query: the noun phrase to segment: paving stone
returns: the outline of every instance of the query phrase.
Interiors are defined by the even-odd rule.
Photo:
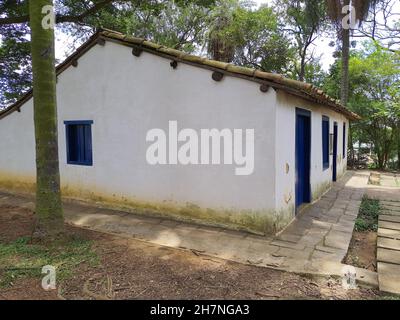
[[[378,224],[379,228],[383,228],[396,230],[400,230],[400,223],[385,221],[379,220]]]
[[[278,267],[278,268],[284,264],[285,258],[281,257],[275,257],[271,255],[266,255],[262,257],[261,256],[262,263],[261,261],[261,265],[268,267]],[[249,260],[250,262],[252,261],[250,260]]]
[[[329,216],[325,215],[322,220],[324,222],[326,222],[332,224],[336,224],[338,222],[339,218],[339,216]]]
[[[316,250],[321,251],[327,253],[336,253],[341,252],[346,250],[330,247],[329,247],[321,245],[317,245],[315,248]]]
[[[310,226],[310,224],[300,223],[297,221],[296,221],[290,225],[286,228],[285,233],[289,233],[293,235],[297,235],[301,237],[302,236],[307,233],[308,229]]]
[[[378,237],[378,239],[377,244],[378,248],[383,248],[395,250],[400,250],[400,241],[398,240],[389,239],[389,238]]]
[[[328,229],[328,230],[332,228],[333,223],[325,221],[323,221],[313,220],[313,227],[315,227],[323,229]]]
[[[285,258],[284,262],[278,269],[286,271],[298,273],[303,273],[301,274],[307,273],[307,271],[311,262],[309,259],[291,258]]]
[[[344,215],[339,218],[339,222],[338,223],[340,224],[349,226],[350,225],[354,225],[354,223],[356,219],[356,217],[354,216],[348,216]]]
[[[332,226],[332,228],[333,231],[338,231],[346,233],[352,233],[354,229],[354,223],[348,224],[339,223]]]
[[[380,201],[380,204],[384,206],[388,205],[389,206],[393,206],[399,208],[400,208],[400,202],[388,201]]]
[[[381,210],[380,213],[382,215],[398,216],[400,216],[400,209],[399,211],[387,210]]]
[[[379,262],[383,262],[395,264],[399,264],[400,266],[400,251],[393,250],[381,248],[378,248],[377,251],[377,261]]]
[[[395,230],[382,228],[378,228],[378,236],[389,238],[397,240],[400,240],[400,230]]]
[[[334,206],[334,207],[331,208],[327,213],[327,215],[332,215],[339,216],[343,215],[345,210],[341,208],[338,208]]]
[[[351,209],[347,209],[344,213],[344,215],[349,216],[357,217],[359,213],[359,209],[355,210]]]
[[[396,211],[400,211],[400,207],[399,206],[387,205],[383,205],[382,208],[386,210]]]
[[[355,200],[359,200],[363,198],[363,194],[356,193],[352,195],[351,198],[351,199]]]
[[[345,210],[348,205],[349,201],[347,200],[336,200],[334,203],[332,208],[336,210]]]
[[[324,215],[323,214],[328,210],[319,208],[311,207],[311,209],[304,212],[303,213],[304,216],[316,218],[320,218]]]
[[[299,244],[297,244],[290,242],[279,240],[275,240],[270,243],[271,245],[285,248],[289,248],[294,249],[303,250],[305,249],[305,245]]]
[[[358,208],[361,206],[362,201],[358,200],[351,200],[348,205],[348,209],[353,208],[351,209]]]
[[[314,246],[323,242],[324,236],[319,236],[305,235],[300,239],[298,243],[302,245],[309,246]]]
[[[288,242],[296,243],[300,240],[301,236],[301,235],[294,234],[287,232],[285,232],[283,233],[277,237],[278,240],[282,240]]]
[[[325,246],[341,249],[347,250],[352,236],[352,234],[338,231],[330,231],[326,237],[324,242]]]
[[[400,266],[398,265],[390,264],[382,262],[378,262],[378,272],[379,288],[381,291],[396,294],[400,294]]]
[[[400,223],[400,216],[381,215],[379,217],[380,222],[381,221],[395,222]]]
[[[245,257],[251,253],[249,250],[250,246],[250,242],[241,240],[240,238],[234,238],[223,236],[219,238],[218,237],[218,241],[213,241],[210,237],[207,245],[203,243],[203,238],[199,241],[202,245],[202,248],[205,248],[206,251],[212,250],[212,252],[216,254],[220,257],[226,259]],[[264,254],[264,251],[257,251],[260,256]]]
[[[339,251],[332,253],[316,250],[315,250],[312,255],[311,258],[313,260],[317,260],[332,261],[341,262],[347,253],[346,250]]]
[[[311,246],[313,247],[320,243],[322,243],[324,238],[329,231],[328,229],[313,228],[309,230],[307,234],[300,239],[298,243],[307,246]]]
[[[287,248],[280,248],[276,253],[272,254],[273,256],[280,257],[284,257],[294,259],[301,259],[308,260],[310,257],[313,250],[312,248],[306,248],[303,250],[298,250]]]
[[[271,245],[267,242],[263,243],[259,242],[251,242],[249,245],[249,250],[256,252],[268,254],[272,254],[277,252],[279,249],[279,247]]]
[[[316,206],[314,207],[325,209],[330,209],[332,207],[332,203],[333,204],[331,200],[326,199],[322,199],[313,205]]]

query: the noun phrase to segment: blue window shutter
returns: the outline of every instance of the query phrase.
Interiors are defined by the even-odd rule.
[[[66,129],[66,140],[67,164],[93,166],[92,141],[91,126],[93,123],[93,121],[65,121]]]
[[[92,143],[91,126],[89,125],[85,125],[84,128],[84,136],[85,146],[84,144],[85,150],[85,160],[89,166],[93,164],[92,155]]]
[[[347,158],[346,157],[346,123],[343,123],[343,159]]]
[[[329,168],[330,164],[329,149],[329,130],[330,132],[329,118],[323,115],[322,120],[322,142],[323,168],[324,170]]]

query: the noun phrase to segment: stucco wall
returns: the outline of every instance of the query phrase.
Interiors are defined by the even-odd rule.
[[[277,112],[276,153],[276,205],[277,209],[281,208],[282,212],[291,212],[294,217],[295,195],[295,136],[296,108],[300,108],[311,111],[311,175],[310,179],[312,198],[313,201],[317,200],[332,184],[333,170],[333,155],[330,155],[330,168],[324,170],[322,158],[322,116],[329,116],[330,124],[330,133],[333,133],[334,127],[334,122],[338,122],[338,142],[337,175],[339,179],[345,172],[347,167],[347,157],[343,158],[343,123],[346,123],[346,136],[349,131],[349,124],[347,119],[342,115],[322,106],[284,93],[280,91],[277,96],[278,105]],[[288,165],[289,171],[286,173],[286,165]]]
[[[60,166],[62,190],[64,196],[94,201],[116,207],[131,208],[140,213],[166,215],[181,219],[191,219],[267,233],[275,232],[283,227],[294,217],[295,185],[295,107],[312,110],[312,160],[311,181],[314,200],[328,187],[332,179],[332,168],[322,171],[321,114],[330,116],[332,133],[334,120],[338,122],[338,153],[342,153],[342,128],[344,117],[327,109],[272,89],[265,93],[260,92],[258,84],[238,78],[226,77],[220,82],[211,80],[211,71],[179,63],[177,70],[172,69],[169,60],[145,52],[139,57],[133,57],[130,48],[107,41],[105,46],[96,46],[79,59],[78,66],[69,68],[59,76],[57,86]],[[248,176],[235,176],[236,165],[149,165],[146,160],[146,151],[151,143],[146,141],[146,133],[155,127],[168,131],[168,121],[178,121],[178,129],[191,128],[198,132],[202,129],[255,129],[255,161],[253,174]],[[35,174],[35,158],[32,98],[20,110],[0,120],[0,187],[34,190]],[[92,119],[93,153],[93,166],[68,165],[66,159],[66,142],[64,121]],[[338,167],[339,174],[345,170],[346,161],[340,161]]]
[[[64,195],[139,207],[150,207],[162,213],[170,212],[175,215],[249,226],[262,230],[273,215],[274,207],[275,178],[274,171],[275,92],[271,90],[267,93],[260,92],[258,84],[232,77],[226,77],[220,82],[212,81],[210,71],[182,64],[175,71],[171,68],[170,61],[147,53],[135,58],[128,47],[107,42],[105,46],[96,46],[79,59],[78,68],[70,67],[59,76],[57,87],[60,163],[61,179]],[[170,119],[178,121],[178,129],[189,128],[196,129],[255,129],[255,172],[249,176],[235,176],[235,165],[180,165],[150,166],[146,160],[146,151],[150,143],[145,141],[148,130],[155,128],[167,130]],[[30,176],[34,175],[34,153],[32,117],[32,106],[31,102],[21,108],[22,113],[15,113],[0,121],[0,135],[8,138],[10,143],[0,142],[0,169],[10,173],[23,171]],[[65,120],[93,120],[92,132],[93,138],[93,167],[70,165],[66,164]],[[14,158],[25,160],[12,163]],[[3,156],[3,150],[7,150],[7,157]]]
[[[36,179],[35,158],[35,139],[34,134],[33,111],[32,98],[21,108],[21,112],[13,112],[5,118],[0,120],[0,184],[5,188],[16,188],[25,191],[33,191],[33,185]]]

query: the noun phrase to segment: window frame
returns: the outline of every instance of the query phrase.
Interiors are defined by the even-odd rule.
[[[346,159],[347,155],[346,141],[347,127],[346,122],[344,122],[343,125],[343,146],[342,150],[343,154],[343,159]]]
[[[74,120],[72,121],[64,121],[66,138],[66,159],[67,164],[73,165],[88,166],[93,166],[93,157],[92,134],[92,129],[93,121],[91,120]],[[70,160],[70,150],[69,131],[71,126],[79,126],[77,125],[85,126],[89,126],[88,136],[89,138],[89,145],[84,147],[86,148],[89,153],[89,158],[82,161],[78,161]]]
[[[322,165],[323,171],[329,170],[330,166],[330,120],[328,116],[322,116],[321,126],[322,132],[321,131],[322,145]],[[324,130],[326,130],[324,126],[325,123],[327,123],[327,135],[325,137]],[[327,161],[325,161],[326,159],[325,159],[327,155]]]

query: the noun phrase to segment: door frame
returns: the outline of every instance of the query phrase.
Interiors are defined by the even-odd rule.
[[[298,213],[298,209],[302,204],[311,202],[311,164],[312,158],[311,160],[312,148],[312,115],[311,111],[304,109],[300,108],[296,108],[295,129],[295,193],[296,197],[295,200],[296,214]],[[298,187],[298,165],[297,161],[298,147],[297,142],[298,120],[298,116],[300,116],[308,118],[309,128],[309,132],[307,141],[308,147],[308,161],[306,162],[308,174],[308,182],[305,186],[306,188],[306,192],[305,201],[298,205],[297,193]]]
[[[335,182],[337,181],[337,167],[338,149],[338,122],[335,121],[333,125],[333,161],[332,166],[333,164],[332,175],[332,181]]]

